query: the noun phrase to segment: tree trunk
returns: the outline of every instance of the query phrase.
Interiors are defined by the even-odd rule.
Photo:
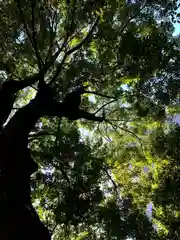
[[[28,137],[29,133],[39,118],[48,113],[48,109],[52,109],[52,103],[51,99],[43,98],[39,92],[34,99],[27,105],[19,110],[12,118],[2,132],[0,138],[0,240],[23,239],[51,239],[50,235],[46,227],[41,222],[31,203],[30,192],[30,177],[37,169],[37,165],[32,158],[28,146]]]
[[[57,103],[54,99],[54,92],[48,85],[42,84],[35,98],[28,104],[16,112],[15,114],[4,128],[0,136],[0,240],[6,240],[17,239],[28,240],[33,239],[37,240],[44,239],[51,239],[50,235],[46,227],[41,222],[31,203],[30,192],[30,178],[31,174],[37,171],[37,165],[32,158],[28,146],[28,137],[31,130],[35,125],[38,119],[44,115],[61,117],[64,116],[70,119],[75,120],[80,118],[84,118],[95,121],[103,121],[103,117],[97,117],[93,114],[88,113],[76,107],[73,108],[73,102],[66,105],[67,101],[64,103]],[[13,100],[12,97],[14,93],[14,88],[7,100]],[[0,119],[4,119],[4,116],[0,117]]]

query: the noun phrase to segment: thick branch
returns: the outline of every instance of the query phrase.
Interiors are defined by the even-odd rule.
[[[6,140],[10,142],[10,144],[27,145],[28,143],[28,138],[29,134],[40,117],[44,116],[45,115],[50,116],[65,117],[71,120],[76,120],[82,118],[93,121],[97,121],[101,122],[105,119],[102,117],[95,116],[95,114],[89,113],[83,110],[77,110],[73,111],[72,109],[67,109],[67,107],[61,103],[56,103],[52,98],[48,98],[48,93],[44,92],[43,94],[38,92],[38,93],[34,99],[27,105],[19,110],[15,114],[4,129],[3,134]]]
[[[4,129],[3,132],[4,137],[7,138],[7,141],[11,141],[11,143],[25,144],[27,145],[28,139],[29,134],[40,117],[45,116],[45,115],[50,116],[60,116],[61,114],[61,108],[62,104],[60,103],[56,103],[54,99],[53,100],[52,92],[48,89],[44,88],[46,89],[40,89],[37,94],[35,98],[28,104],[15,113],[15,114]]]
[[[40,72],[28,77],[21,81],[16,81],[10,80],[4,83],[1,88],[0,91],[0,112],[1,110],[0,119],[0,128],[5,123],[12,109],[15,99],[15,94],[20,90],[25,88],[26,87],[30,86],[35,83],[41,78],[45,75],[48,70],[58,56],[59,54],[62,50],[64,46],[64,44],[53,56],[51,60],[47,61],[43,68],[43,69],[40,70]]]
[[[17,81],[11,80],[7,81],[1,86],[0,93],[0,112],[1,110],[0,119],[0,125],[2,128],[2,126],[6,121],[13,107],[14,102],[16,98],[16,93],[20,90],[35,83],[38,79],[38,78],[37,74],[35,77],[28,77],[23,81]]]
[[[94,115],[96,114],[90,113],[89,113],[83,110],[79,110],[79,119],[82,118],[88,120],[101,122],[105,120],[104,117],[96,116]]]
[[[87,119],[85,120],[96,121],[101,122],[105,120],[103,117],[95,116],[95,114],[87,112],[83,110],[79,109],[74,110],[72,109],[67,109],[67,106],[63,107],[63,103],[62,105],[61,112],[61,116],[68,118],[70,120]]]

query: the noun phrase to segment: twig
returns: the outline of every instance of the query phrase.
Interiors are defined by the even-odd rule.
[[[119,192],[118,191],[119,189],[117,185],[111,176],[108,171],[105,167],[101,166],[102,169],[106,174],[112,183],[113,184],[117,199],[120,201]]]
[[[33,38],[32,40],[31,35],[28,29],[27,25],[25,21],[23,12],[21,7],[20,0],[16,0],[20,13],[22,20],[22,21],[24,25],[25,30],[30,41],[32,45],[34,52],[35,50],[36,58],[37,56],[36,51],[36,47],[34,45]]]
[[[94,114],[96,114],[100,111],[105,107],[110,104],[118,100],[118,98],[117,98],[115,99],[114,99],[106,103],[99,108]]]
[[[8,73],[16,78],[16,79],[21,80],[23,79],[21,78],[14,73],[10,72]]]
[[[38,71],[38,68],[37,68],[29,62],[23,59],[22,60],[24,63],[29,65],[29,66],[33,68],[37,71]]]
[[[27,25],[25,21],[23,12],[21,7],[20,0],[16,0],[18,6],[21,16],[24,26],[25,29],[30,41],[31,41],[32,45],[33,45],[33,44],[30,33],[29,32]]]
[[[109,142],[112,143],[113,143],[113,142],[108,135],[107,126],[104,122],[105,126],[105,129],[106,135],[108,139]]]
[[[127,132],[137,139],[140,143],[142,149],[143,149],[143,145],[141,140],[136,134],[129,130],[121,127],[119,126],[117,127],[123,131]],[[118,135],[119,135],[119,133],[112,123],[106,120],[106,122],[108,122],[113,128]]]
[[[37,91],[39,90],[37,88],[33,86],[28,86],[31,88]]]
[[[91,29],[87,35],[82,41],[83,42],[81,42],[77,45],[71,49],[67,52],[67,55],[69,55],[82,47],[84,44],[92,34],[99,21],[100,17],[101,16],[98,16],[95,22],[91,28]]]
[[[57,222],[54,227],[53,227],[51,231],[52,233],[52,235],[59,224]]]
[[[101,136],[102,135],[102,138],[104,138],[107,141],[112,143],[111,139],[110,140],[106,133],[106,137],[104,137],[102,132],[99,126],[100,125],[100,122],[98,123],[97,129]],[[106,138],[107,137],[107,138]]]

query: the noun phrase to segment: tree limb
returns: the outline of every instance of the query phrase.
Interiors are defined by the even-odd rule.
[[[18,81],[12,80],[12,79],[3,83],[0,90],[0,112],[1,110],[0,119],[0,126],[2,127],[3,125],[6,121],[8,117],[11,112],[14,103],[16,98],[16,93],[20,90],[35,83],[38,79],[39,78],[28,77],[30,78],[26,78],[26,80],[22,81]]]
[[[95,113],[96,114],[100,111],[105,107],[110,104],[117,101],[119,99],[117,98],[114,99],[106,103],[99,108]]]
[[[82,47],[87,40],[89,39],[98,23],[100,19],[100,16],[98,16],[95,22],[91,28],[91,29],[87,35],[82,41],[83,42],[81,42],[77,45],[68,51],[66,54],[69,55]]]
[[[35,28],[34,14],[34,10],[36,2],[35,4],[33,0],[31,5],[32,9],[32,40],[35,52],[37,58],[39,70],[40,68],[41,70],[41,66],[43,63],[38,50],[37,45],[36,37]]]
[[[63,58],[61,62],[57,68],[56,72],[54,76],[50,82],[51,85],[56,79],[60,72],[65,61],[67,57],[68,56],[82,47],[87,40],[89,39],[93,32],[99,21],[100,17],[98,16],[95,22],[91,28],[91,29],[84,39],[78,44],[74,47],[69,50],[65,53]]]
[[[36,46],[34,44],[33,38],[32,38],[27,26],[26,22],[25,21],[24,15],[21,7],[20,0],[16,0],[18,7],[18,8],[20,12],[21,18],[24,25],[25,30],[28,37],[32,45],[33,49],[34,50],[38,61],[40,60],[38,56],[38,54]],[[38,63],[39,69],[41,69],[41,65],[40,67],[39,62]]]
[[[120,31],[121,35],[123,33],[126,27],[127,27],[131,20],[134,20],[132,19],[136,16],[134,15],[132,15],[127,21]],[[145,5],[143,6],[142,7],[141,9],[140,7],[140,11],[141,11],[147,6]]]
[[[51,59],[53,59],[52,61],[54,62],[62,51],[65,46],[67,43],[69,37],[72,32],[73,27],[73,23],[75,11],[76,0],[74,0],[74,2],[72,12],[72,16],[70,30],[69,28],[66,34],[65,38],[62,45],[54,55],[55,56]],[[67,56],[65,57],[64,55],[62,62],[60,63],[62,66]],[[51,50],[51,46],[49,50],[50,52]],[[48,56],[51,54],[48,54],[47,58],[48,60]],[[60,67],[60,69],[59,72],[61,69]],[[58,45],[58,42],[57,43]],[[50,83],[51,85],[51,82]]]
[[[104,117],[96,116],[94,115],[96,114],[89,113],[83,110],[79,110],[79,118],[78,119],[82,118],[93,121],[103,122],[105,120]]]
[[[121,127],[119,126],[117,127],[123,131],[127,132],[137,139],[139,142],[142,149],[143,149],[143,145],[141,139],[142,138],[139,138],[136,134],[129,130]],[[108,122],[112,127],[119,136],[119,133],[116,128],[112,123],[107,120],[105,121]]]
[[[53,56],[50,60],[46,62],[43,68],[40,68],[40,65],[39,68],[40,72],[35,75],[31,76],[33,77],[37,77],[38,74],[38,78],[45,75],[49,68],[53,63],[56,59],[64,47],[64,46],[63,44],[62,48],[59,49]],[[29,39],[31,43],[33,48],[35,51],[36,57],[38,57],[40,62],[40,58],[37,56],[40,55],[36,53],[38,53],[37,46],[37,44],[35,47],[34,42],[29,31],[26,23],[24,19],[24,15],[21,7],[20,0],[16,0],[21,16],[26,32]],[[35,35],[35,32],[34,33]],[[36,43],[36,40],[35,41]]]
[[[108,171],[105,167],[101,166],[102,169],[106,174],[112,183],[115,191],[117,200],[120,201],[119,189],[117,185],[111,176]]]
[[[49,14],[49,19],[50,19],[51,19],[52,23],[52,27],[50,21],[50,20],[48,22],[48,23],[50,30],[50,44],[47,56],[46,57],[45,61],[47,61],[50,55],[51,56],[52,54],[52,49],[54,44],[53,43],[54,38],[53,37],[53,29],[55,16],[57,15],[57,12],[55,11],[52,12],[54,13],[52,17],[51,12],[52,8],[51,11],[48,6],[49,5],[46,6]],[[57,30],[57,23],[56,21],[55,30],[55,34]]]

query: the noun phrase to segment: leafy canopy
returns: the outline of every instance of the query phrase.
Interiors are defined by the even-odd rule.
[[[173,24],[179,21],[178,2],[170,0],[159,1],[151,0],[138,1],[110,0],[73,0],[59,1],[55,0],[27,1],[13,0],[0,2],[0,77],[1,83],[11,78],[22,81],[28,76],[41,71],[43,67],[49,64],[45,79],[57,91],[56,98],[60,102],[66,94],[79,86],[88,86],[89,92],[83,95],[81,107],[100,116],[104,115],[106,120],[102,123],[92,122],[84,120],[70,121],[63,119],[44,117],[39,120],[29,136],[29,143],[34,159],[39,163],[39,171],[32,176],[32,198],[39,215],[48,226],[54,235],[54,239],[146,239],[172,239],[173,233],[179,238],[179,162],[179,127],[170,120],[179,113],[179,36],[173,36],[174,29]],[[19,91],[12,114],[23,105],[27,104],[33,97],[36,91],[36,83],[32,87]],[[153,211],[146,208],[151,204]]]

